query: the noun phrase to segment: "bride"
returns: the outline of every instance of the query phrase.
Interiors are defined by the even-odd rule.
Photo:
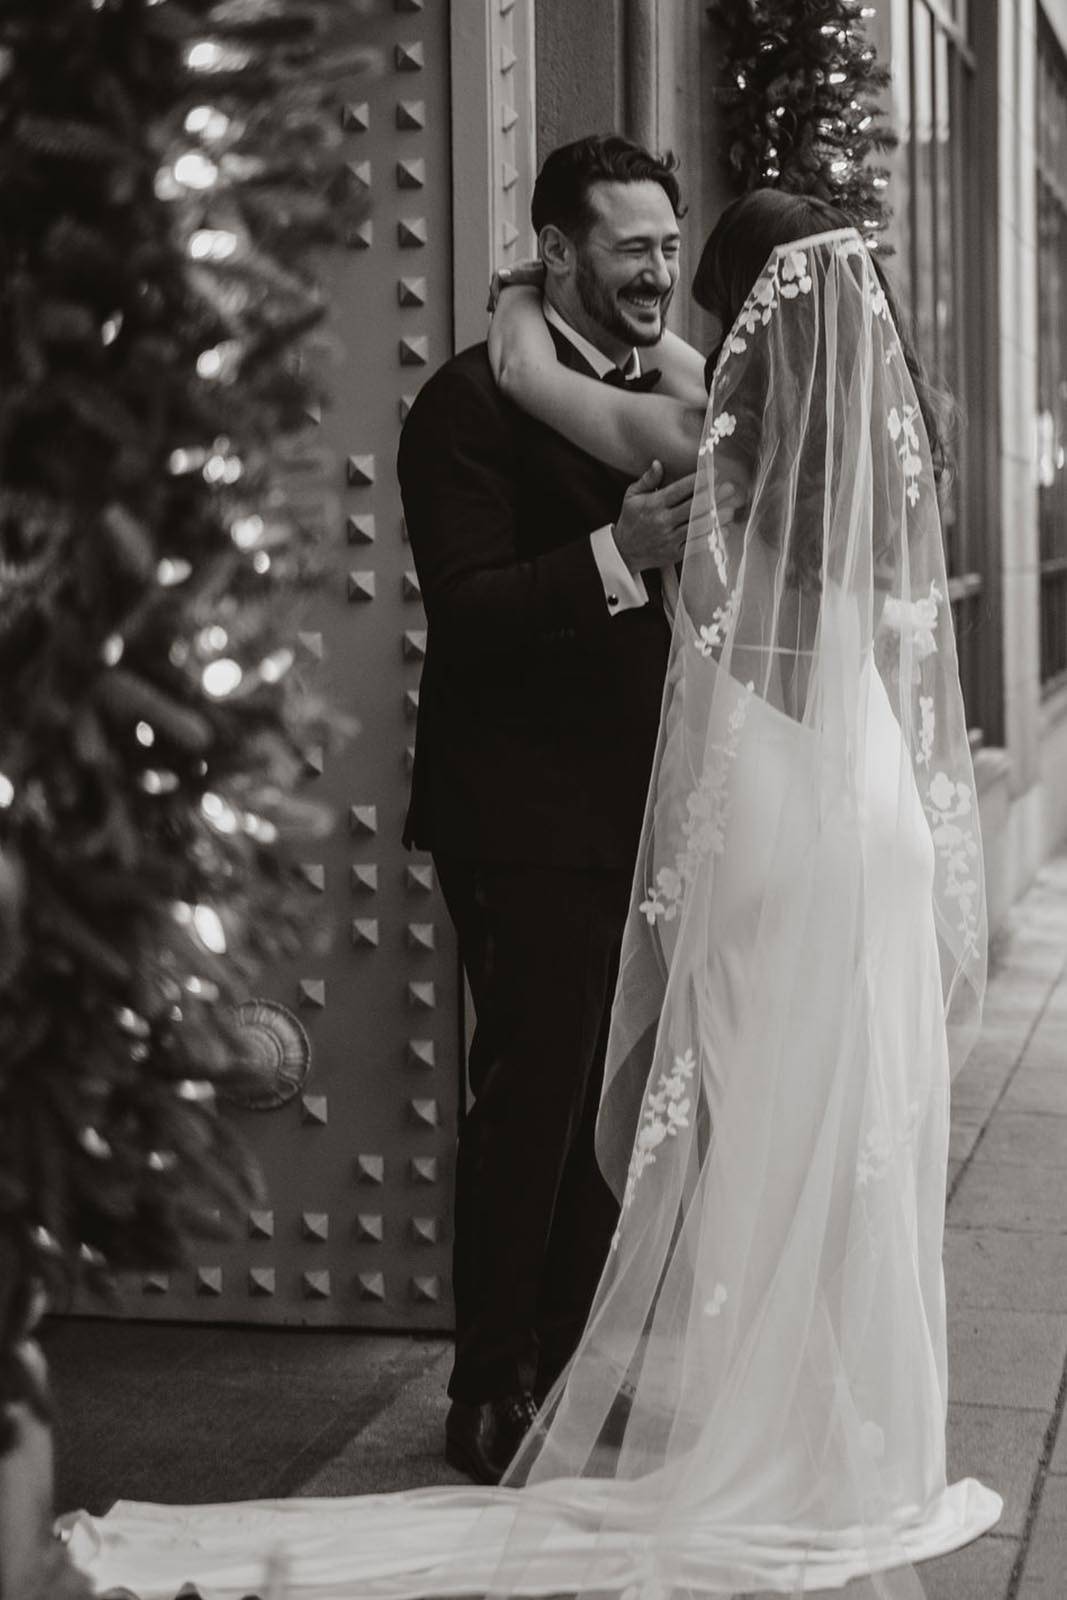
[[[554,360],[534,288],[506,293],[494,321],[490,352],[505,392],[588,451],[635,475],[656,455],[675,476],[699,468],[684,562],[665,591],[673,614],[670,664],[613,1017],[598,1129],[598,1156],[622,1215],[583,1338],[499,1489],[443,1489],[376,1497],[179,1508],[120,1503],[103,1520],[75,1519],[70,1552],[98,1584],[169,1599],[186,1579],[221,1600],[255,1589],[269,1550],[283,1548],[293,1595],[378,1600],[457,1595],[576,1595],[634,1600],[846,1591],[863,1600],[916,1600],[923,1592],[913,1563],[958,1548],[996,1523],[1001,1498],[972,1479],[947,1484],[945,1302],[941,1261],[951,1072],[964,1060],[978,1024],[985,974],[986,927],[980,837],[946,581],[925,391],[875,262],[857,233],[822,203],[760,192],[730,206],[705,247],[694,290],[728,331],[709,367],[709,403],[694,424],[691,353],[664,339],[661,394],[628,394],[567,371]],[[724,485],[744,484],[745,519],[723,522]]]

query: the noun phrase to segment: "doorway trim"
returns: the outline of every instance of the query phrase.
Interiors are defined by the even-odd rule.
[[[459,350],[486,337],[486,298],[493,268],[527,258],[534,253],[534,239],[529,220],[529,204],[536,172],[535,37],[534,0],[451,0],[451,51],[454,349]]]

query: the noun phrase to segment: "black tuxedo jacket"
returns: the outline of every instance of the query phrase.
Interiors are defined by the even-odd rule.
[[[590,532],[616,519],[629,480],[513,406],[496,388],[484,344],[462,351],[424,385],[401,433],[398,469],[408,532],[427,614],[428,640],[420,691],[415,757],[405,843],[466,860],[585,867],[633,868],[657,733],[669,638],[655,574],[650,605],[611,615],[589,541]],[[560,361],[577,370],[592,372],[568,340],[550,328]]]

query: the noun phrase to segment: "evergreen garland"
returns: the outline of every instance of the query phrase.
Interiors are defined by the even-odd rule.
[[[0,874],[0,1399],[36,1285],[104,1287],[115,1270],[171,1267],[184,1259],[187,1238],[233,1218],[256,1190],[250,1164],[215,1111],[215,1088],[242,1067],[234,1010],[258,964],[291,947],[306,909],[288,842],[326,821],[298,792],[306,750],[332,727],[293,661],[291,597],[317,576],[316,530],[285,467],[318,400],[297,345],[324,313],[310,254],[363,214],[367,198],[339,160],[338,85],[364,65],[357,0],[7,0],[0,18]]]
[[[874,248],[890,217],[884,197],[889,175],[883,167],[868,164],[868,157],[895,147],[897,138],[878,103],[891,78],[865,37],[864,26],[875,10],[859,0],[718,0],[712,9],[722,49],[722,151],[731,187],[739,195],[761,186],[814,194],[840,208]]]

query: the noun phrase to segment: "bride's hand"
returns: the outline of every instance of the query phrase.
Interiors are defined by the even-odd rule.
[[[507,266],[497,268],[493,273],[490,284],[487,310],[491,314],[495,311],[501,294],[504,289],[511,287],[531,286],[543,290],[546,275],[544,265],[537,257]]]

